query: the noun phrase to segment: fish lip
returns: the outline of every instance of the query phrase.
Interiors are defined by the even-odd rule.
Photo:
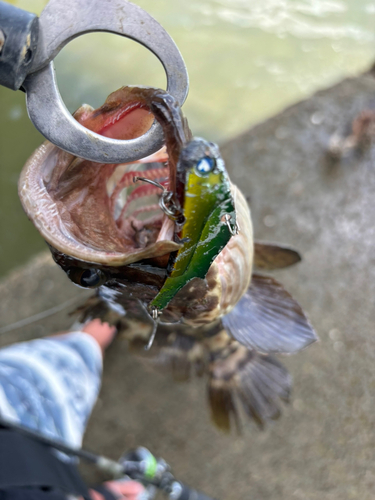
[[[49,189],[49,182],[55,173],[57,168],[61,168],[63,173],[69,170],[76,159],[73,155],[62,151],[47,141],[34,152],[27,162],[21,174],[19,182],[19,195],[23,206],[27,214],[47,242],[59,251],[83,262],[117,267],[131,264],[141,260],[161,257],[178,250],[181,246],[170,238],[155,242],[141,249],[129,246],[122,251],[121,244],[115,244],[101,247],[97,245],[90,244],[72,232],[65,220],[70,214],[68,209],[65,214],[61,213],[53,191]],[[87,121],[87,118],[98,116],[98,110],[94,110],[84,106],[75,114],[79,121]],[[98,174],[100,177],[102,169],[110,167],[98,165]],[[115,109],[106,103],[107,109],[111,110]],[[170,161],[170,170],[176,166]]]

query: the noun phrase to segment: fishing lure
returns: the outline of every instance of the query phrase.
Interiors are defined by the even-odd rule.
[[[176,196],[178,204],[182,208],[183,220],[181,231],[177,232],[177,237],[182,246],[172,258],[172,269],[163,286],[154,299],[150,302],[150,310],[158,312],[165,308],[178,291],[194,278],[204,279],[212,263],[228,242],[232,235],[237,234],[236,215],[233,197],[228,176],[217,146],[202,139],[193,139],[181,153],[177,165],[177,185]]]

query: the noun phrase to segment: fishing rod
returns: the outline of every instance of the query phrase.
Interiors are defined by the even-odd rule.
[[[81,448],[76,448],[69,446],[62,442],[46,436],[36,431],[6,420],[0,417],[0,426],[12,430],[49,447],[53,448],[70,456],[75,456],[95,465],[99,469],[104,472],[111,475],[114,479],[119,479],[127,476],[132,479],[140,482],[147,487],[151,487],[148,498],[151,500],[154,496],[153,492],[156,488],[168,496],[169,500],[215,500],[206,495],[188,487],[176,479],[171,472],[171,467],[161,458],[156,458],[148,449],[141,447],[122,455],[118,462],[101,455],[96,454]]]

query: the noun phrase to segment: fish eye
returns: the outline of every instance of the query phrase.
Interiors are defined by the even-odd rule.
[[[204,175],[209,173],[210,172],[215,168],[216,164],[215,160],[212,158],[207,156],[202,158],[202,159],[198,161],[195,168],[197,173],[200,175]]]
[[[83,269],[78,267],[71,267],[66,271],[68,276],[73,282],[82,287],[87,288],[95,288],[100,286],[104,284],[106,280],[105,274],[100,270],[91,268],[87,269]]]

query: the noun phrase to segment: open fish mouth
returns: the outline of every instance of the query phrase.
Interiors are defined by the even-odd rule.
[[[23,169],[19,184],[19,196],[26,212],[46,241],[56,250],[81,261],[108,266],[123,266],[146,259],[158,259],[158,265],[165,267],[170,253],[178,250],[182,246],[174,241],[174,221],[179,214],[173,199],[176,188],[176,159],[182,147],[191,137],[190,131],[177,106],[164,105],[170,96],[163,91],[125,87],[110,95],[103,106],[96,110],[84,104],[75,114],[75,118],[84,126],[100,134],[117,139],[133,139],[145,133],[151,126],[155,116],[161,122],[175,124],[167,129],[166,142],[170,153],[169,158],[165,148],[157,153],[134,164],[113,165],[96,163],[75,157],[46,141],[31,157]],[[155,184],[144,181],[133,182],[136,176],[151,181]]]

